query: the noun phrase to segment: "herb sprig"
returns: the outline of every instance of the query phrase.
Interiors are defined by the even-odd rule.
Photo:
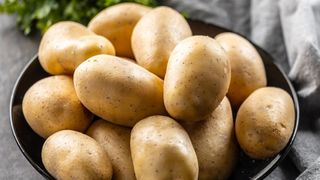
[[[85,25],[90,21],[90,19],[103,9],[112,5],[124,2],[134,2],[148,6],[154,7],[158,4],[157,0],[4,0],[0,5],[0,13],[17,14],[17,23],[22,30],[23,30],[25,34],[28,34],[36,29],[39,29],[43,33],[53,24],[59,21],[66,20],[76,21]]]

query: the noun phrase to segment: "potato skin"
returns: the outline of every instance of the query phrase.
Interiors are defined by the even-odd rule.
[[[43,36],[40,43],[39,50],[39,59],[40,63],[44,70],[51,74],[57,75],[62,74],[72,74],[77,66],[88,58],[95,55],[100,54],[109,54],[114,55],[115,51],[113,46],[109,40],[101,36],[99,36],[90,31],[84,26],[78,23],[69,21],[63,21],[55,24],[51,26]]]
[[[293,101],[289,94],[285,91],[279,88],[271,87],[266,87],[264,88],[260,88],[256,90],[243,102],[238,111],[236,121],[236,135],[240,146],[247,155],[255,159],[265,159],[273,156],[280,152],[287,144],[292,134],[294,126],[295,117],[295,113]]]
[[[46,138],[52,134],[58,131],[65,129],[69,129],[78,131],[82,132],[86,130],[91,122],[93,116],[81,103],[76,94],[73,84],[72,78],[68,76],[62,75],[58,75],[56,76],[51,76],[38,81],[30,87],[24,96],[22,104],[23,112],[27,122],[33,130],[39,135],[44,138]]]
[[[178,12],[168,7],[157,7],[145,15],[140,20],[136,25],[133,31],[131,40],[133,53],[138,64],[144,67],[153,73],[157,75],[162,78],[165,76],[167,64],[170,54],[178,42],[192,35],[191,30],[187,22],[182,15]]]
[[[69,130],[62,130],[50,136],[45,142],[43,146],[41,155],[43,164],[50,174],[56,178],[56,179],[71,180],[75,179],[80,180],[111,180],[112,176],[112,166],[110,160],[108,156],[103,149],[95,140],[88,136],[84,134],[75,131]]]
[[[131,38],[132,32],[136,24],[140,19],[140,18],[151,10],[151,8],[146,6],[141,5],[134,3],[122,3],[110,7],[105,9],[95,16],[90,22],[88,26],[89,29],[97,34],[105,37],[111,41],[115,48],[117,56],[121,56],[130,58],[134,58],[134,56],[131,47]]]
[[[229,86],[231,74],[230,73],[230,64],[225,52],[219,44],[212,38],[205,36],[192,36],[180,42],[174,49],[170,57],[167,68],[167,73],[164,80],[164,100],[165,106],[169,114],[176,119],[187,121],[198,121],[207,118],[211,113],[220,103],[226,94]]]
[[[93,123],[88,130],[87,134],[98,142],[104,149],[107,153],[110,158],[113,168],[113,180],[136,180],[135,176],[133,166],[130,149],[130,137],[131,129],[113,124],[108,122],[104,120],[98,120]]]
[[[74,81],[76,92],[81,102],[92,112],[102,118],[116,124],[132,127],[135,123],[142,119],[151,115],[164,114],[166,113],[163,102],[163,81],[155,75],[149,72],[145,69],[130,61],[118,57],[107,55],[97,55],[89,59],[80,65],[76,70],[74,74]]]
[[[238,153],[238,149],[234,131],[234,126],[231,106],[226,96],[218,107],[213,111],[209,118],[203,121],[187,123],[188,122],[182,122],[182,126],[185,128],[188,133],[191,140],[197,156],[199,164],[199,180],[226,179],[231,175],[237,161]]]
[[[198,163],[197,158],[189,137],[185,130],[174,120],[165,116],[152,116],[142,120],[136,124],[132,130],[130,144],[131,150],[135,173],[138,180],[148,180],[152,179],[163,180],[173,179],[178,180],[197,180],[198,176]]]
[[[229,89],[227,95],[232,105],[236,109],[238,109],[242,102],[255,90],[259,88],[267,86],[267,81],[264,64],[259,54],[252,44],[249,41],[238,35],[233,33],[220,33],[215,38],[221,45],[227,53],[228,57],[230,61],[231,69],[231,80]]]

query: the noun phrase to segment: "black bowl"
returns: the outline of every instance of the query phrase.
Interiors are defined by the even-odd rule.
[[[23,97],[28,88],[37,81],[50,75],[41,68],[37,56],[35,56],[25,67],[22,71],[16,82],[12,92],[10,106],[10,121],[13,134],[18,145],[23,154],[37,171],[47,179],[54,179],[46,170],[43,165],[41,159],[41,149],[44,142],[44,139],[34,133],[27,123],[23,115],[21,106]],[[295,91],[291,83],[283,71],[276,66],[273,62],[274,61],[272,57],[262,49],[255,45],[255,46],[263,60],[266,70],[268,82],[268,86],[273,86],[281,88],[288,92],[294,100],[296,115],[294,130],[287,145],[279,154],[272,158],[265,160],[254,160],[249,158],[241,151],[239,161],[231,179],[262,179],[278,166],[281,160],[283,160],[290,150],[298,128],[299,118],[299,107]],[[230,32],[229,30],[213,25],[208,24],[198,21],[189,20],[189,23],[195,35],[207,35],[213,37],[222,32]]]

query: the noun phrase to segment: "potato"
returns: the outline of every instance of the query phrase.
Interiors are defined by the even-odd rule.
[[[132,58],[134,57],[131,47],[131,37],[133,29],[142,16],[152,9],[148,7],[134,3],[122,3],[105,9],[95,16],[89,23],[88,28],[97,34],[105,37],[111,41],[115,48],[117,56],[122,56]]]
[[[132,126],[140,120],[151,115],[164,114],[166,113],[163,102],[163,81],[155,75],[149,72],[145,69],[134,63],[118,57],[107,55],[97,55],[82,63],[76,70],[74,74],[74,81],[76,92],[81,102],[92,112],[102,118],[116,124],[127,126]]]
[[[273,156],[280,152],[287,144],[292,134],[294,126],[295,117],[295,113],[293,101],[289,94],[285,91],[279,88],[271,87],[266,87],[264,88],[260,88],[256,90],[243,102],[238,111],[236,121],[236,135],[240,146],[247,155],[255,159],[265,159]]]
[[[144,67],[153,73],[157,75],[162,78],[165,76],[167,63],[169,58],[170,54],[178,42],[192,35],[191,30],[187,22],[182,15],[178,12],[168,7],[157,7],[145,15],[140,20],[136,25],[133,31],[131,40],[133,53],[138,64]]]
[[[242,37],[236,34],[232,33],[222,33],[214,37],[221,45],[226,51],[230,61],[231,69],[231,80],[229,89],[227,95],[232,105],[236,109],[238,109],[242,102],[255,90],[262,87],[266,86],[267,82],[265,70],[263,62],[259,54],[251,43]]]
[[[90,127],[87,132],[88,135],[96,140],[104,149],[107,153],[110,158],[113,168],[113,180],[136,180],[135,176],[133,166],[130,149],[130,135],[131,129],[113,124],[108,122],[104,120],[98,120],[93,123]]]
[[[98,179],[105,180],[111,180],[112,176],[112,166],[110,160],[108,156],[103,149],[95,140],[88,136],[84,134],[75,131],[69,130],[62,130],[50,136],[45,142],[43,146],[41,155],[43,164],[50,174],[57,179],[70,180],[76,179],[79,180],[94,180]]]
[[[138,180],[150,180],[154,179],[161,180],[197,180],[198,176],[198,163],[196,155],[189,137],[186,131],[174,120],[165,116],[152,116],[142,120],[136,124],[132,130],[130,144],[134,168],[135,173]]]
[[[164,100],[165,106],[169,114],[176,119],[187,121],[198,121],[207,118],[220,103],[226,94],[228,89],[231,75],[229,61],[225,52],[219,44],[212,38],[205,36],[192,36],[180,42],[174,49],[170,57],[167,68],[167,73],[164,80]]]
[[[199,180],[226,179],[228,179],[232,172],[235,166],[237,159],[238,155],[238,151],[237,144],[234,132],[234,127],[231,106],[226,96],[221,103],[212,113],[210,117],[203,121],[187,123],[185,122],[182,124],[185,128],[188,133],[190,137],[198,159],[199,165]]]
[[[113,46],[109,40],[101,36],[99,36],[90,31],[84,26],[78,23],[69,21],[64,21],[55,24],[49,28],[47,32],[43,36],[41,40],[38,55],[39,53],[39,60],[44,70],[51,74],[72,74],[77,66],[88,58],[95,55],[102,54],[109,54],[114,55],[115,51]]]
[[[58,75],[45,78],[37,82],[31,86],[24,96],[22,104],[23,113],[27,122],[33,130],[39,135],[44,138],[46,138],[52,134],[58,131],[65,129],[69,129],[78,131],[82,132],[85,131],[91,122],[93,115],[82,105],[77,96],[74,88],[72,78],[64,75]]]

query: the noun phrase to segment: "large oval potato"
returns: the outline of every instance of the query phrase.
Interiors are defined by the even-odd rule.
[[[191,30],[187,22],[182,15],[178,12],[168,7],[157,7],[145,15],[140,20],[136,25],[133,31],[131,40],[133,53],[138,64],[144,67],[153,73],[157,75],[162,78],[165,76],[167,64],[170,54],[178,42],[192,35]]]
[[[87,132],[88,135],[96,140],[104,149],[107,153],[110,158],[113,168],[113,180],[136,180],[135,176],[133,166],[130,149],[130,137],[131,129],[124,127],[115,125],[104,120],[98,120],[93,123],[90,127]]]
[[[89,30],[84,26],[78,23],[69,21],[63,21],[55,24],[51,26],[43,36],[41,40],[38,54],[41,65],[48,73],[53,74],[72,74],[77,66],[84,61],[90,57],[95,55],[102,54],[109,54],[114,55],[115,51],[113,46],[109,40],[101,36],[95,34]]]
[[[178,180],[197,180],[198,176],[198,163],[196,155],[189,137],[186,131],[174,120],[165,116],[152,116],[139,121],[132,130],[130,144],[135,173],[138,180],[149,180],[153,179],[162,180],[167,180],[171,179]]]
[[[292,134],[295,120],[295,113],[293,101],[289,94],[285,91],[279,88],[271,87],[267,87],[263,88],[256,89],[243,103],[238,110],[236,121],[236,135],[241,148],[249,156],[256,159],[265,159],[273,156],[280,152],[287,144]]]
[[[69,130],[62,130],[50,136],[45,142],[43,146],[41,155],[43,164],[50,174],[57,179],[70,180],[94,180],[98,179],[103,180],[112,180],[112,166],[109,158],[107,154],[99,144],[95,140],[88,136],[84,134],[75,131]]]
[[[225,52],[219,44],[212,38],[205,36],[192,36],[180,42],[174,49],[170,57],[167,68],[167,73],[164,82],[164,100],[165,106],[169,114],[176,119],[188,121],[197,121],[202,120],[209,116],[214,109],[218,106],[226,94],[229,86],[231,74],[229,61]]]
[[[228,57],[230,61],[231,69],[231,80],[229,89],[227,95],[232,105],[236,109],[238,109],[242,102],[255,90],[259,88],[267,86],[267,82],[265,70],[263,62],[259,54],[252,44],[248,41],[242,37],[236,34],[232,33],[220,33],[215,38],[221,45],[227,53]]]
[[[191,140],[197,156],[199,165],[199,180],[228,179],[232,172],[235,166],[237,159],[238,155],[238,151],[237,144],[234,131],[234,126],[231,106],[227,98],[225,97],[218,107],[213,111],[210,117],[203,121],[187,123],[183,121],[183,125],[188,133]]]
[[[88,28],[97,34],[105,37],[111,41],[115,48],[117,56],[121,56],[125,57],[134,58],[134,56],[131,47],[131,38],[132,32],[136,24],[140,19],[144,15],[152,9],[148,7],[134,3],[120,3],[122,4],[115,5],[105,9],[95,16],[89,23]]]
[[[27,122],[33,130],[39,135],[44,138],[46,138],[52,134],[58,131],[65,129],[69,129],[79,131],[81,132],[85,131],[91,122],[93,116],[81,103],[76,94],[73,83],[72,78],[64,75],[58,75],[45,78],[37,82],[30,87],[24,96],[22,104],[23,113],[25,117]]]
[[[76,70],[74,74],[74,81],[76,92],[80,100],[90,111],[104,119],[117,124],[127,126],[133,126],[138,121],[151,115],[164,114],[166,113],[163,102],[163,81],[155,75],[149,72],[145,69],[134,63],[118,57],[107,55],[97,55],[82,63]]]

